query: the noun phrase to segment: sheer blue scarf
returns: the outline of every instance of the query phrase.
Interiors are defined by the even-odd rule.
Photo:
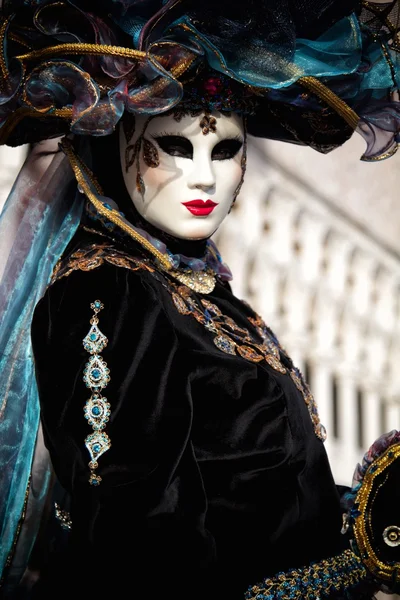
[[[46,144],[39,144],[29,155],[13,187],[0,216],[0,471],[0,571],[5,592],[10,591],[20,580],[25,570],[39,527],[41,515],[51,480],[50,462],[41,437],[38,398],[30,337],[30,326],[35,306],[45,291],[55,264],[76,230],[80,220],[83,204],[82,196],[76,192],[76,182],[67,158],[60,152],[46,153]]]

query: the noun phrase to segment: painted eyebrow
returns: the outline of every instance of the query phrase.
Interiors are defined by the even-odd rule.
[[[239,134],[235,134],[237,135],[229,136],[225,137],[218,141],[217,144],[222,143],[226,141],[235,141],[239,142],[243,144],[244,142],[244,138]]]
[[[191,140],[188,137],[183,135],[181,132],[170,132],[164,131],[159,133],[150,134],[153,139],[157,140],[157,138],[166,137],[179,137],[189,141]],[[216,141],[216,145],[222,142],[227,141],[237,141],[243,144],[245,139],[239,134],[235,135],[228,136]]]
[[[163,131],[159,133],[150,134],[153,139],[156,139],[160,137],[180,137],[184,139],[189,139],[180,132],[171,132]]]

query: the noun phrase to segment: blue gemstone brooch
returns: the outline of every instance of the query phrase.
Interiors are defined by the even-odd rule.
[[[110,405],[106,398],[102,396],[101,392],[108,384],[110,380],[109,371],[107,364],[100,355],[101,351],[108,345],[108,340],[98,327],[99,320],[97,315],[104,307],[100,300],[95,300],[90,306],[94,313],[90,320],[91,328],[83,340],[83,346],[90,355],[89,359],[84,368],[83,380],[87,388],[91,390],[91,395],[84,407],[84,416],[94,431],[85,438],[85,445],[88,450],[91,459],[89,463],[90,472],[89,483],[96,486],[100,484],[102,478],[94,472],[98,467],[98,458],[110,449],[111,445],[110,438],[104,431],[110,416]]]

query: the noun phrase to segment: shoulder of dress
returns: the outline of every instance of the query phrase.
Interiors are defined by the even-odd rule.
[[[144,271],[154,272],[154,268],[147,259],[129,254],[127,251],[118,248],[111,243],[107,242],[85,244],[67,256],[61,257],[56,264],[51,277],[50,284],[54,283],[60,279],[68,276],[75,271],[79,271],[88,272],[107,264],[133,271],[146,270]]]

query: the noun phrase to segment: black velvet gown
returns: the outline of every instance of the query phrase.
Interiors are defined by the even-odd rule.
[[[53,548],[35,596],[65,598],[86,593],[95,598],[241,600],[250,586],[275,573],[338,554],[347,545],[341,530],[340,496],[332,476],[323,442],[318,438],[304,397],[289,374],[293,364],[281,349],[280,370],[263,360],[257,362],[219,348],[215,341],[216,335],[190,306],[208,306],[208,316],[221,310],[227,331],[247,331],[255,343],[263,343],[255,312],[233,295],[228,284],[219,281],[212,293],[204,295],[190,291],[187,303],[183,286],[156,268],[146,252],[133,240],[117,238],[100,225],[78,229],[63,258],[57,276],[36,308],[31,330],[45,439],[58,480],[70,498],[71,530],[63,547]],[[89,454],[83,441],[92,430],[84,416],[84,406],[90,395],[82,377],[89,355],[82,343],[90,328],[91,304],[99,299],[105,306],[99,314],[99,327],[109,342],[101,354],[110,371],[110,382],[103,392],[112,407],[106,430],[112,446],[99,460],[100,486],[89,485]],[[200,256],[204,251],[204,242],[174,242],[173,252]]]

